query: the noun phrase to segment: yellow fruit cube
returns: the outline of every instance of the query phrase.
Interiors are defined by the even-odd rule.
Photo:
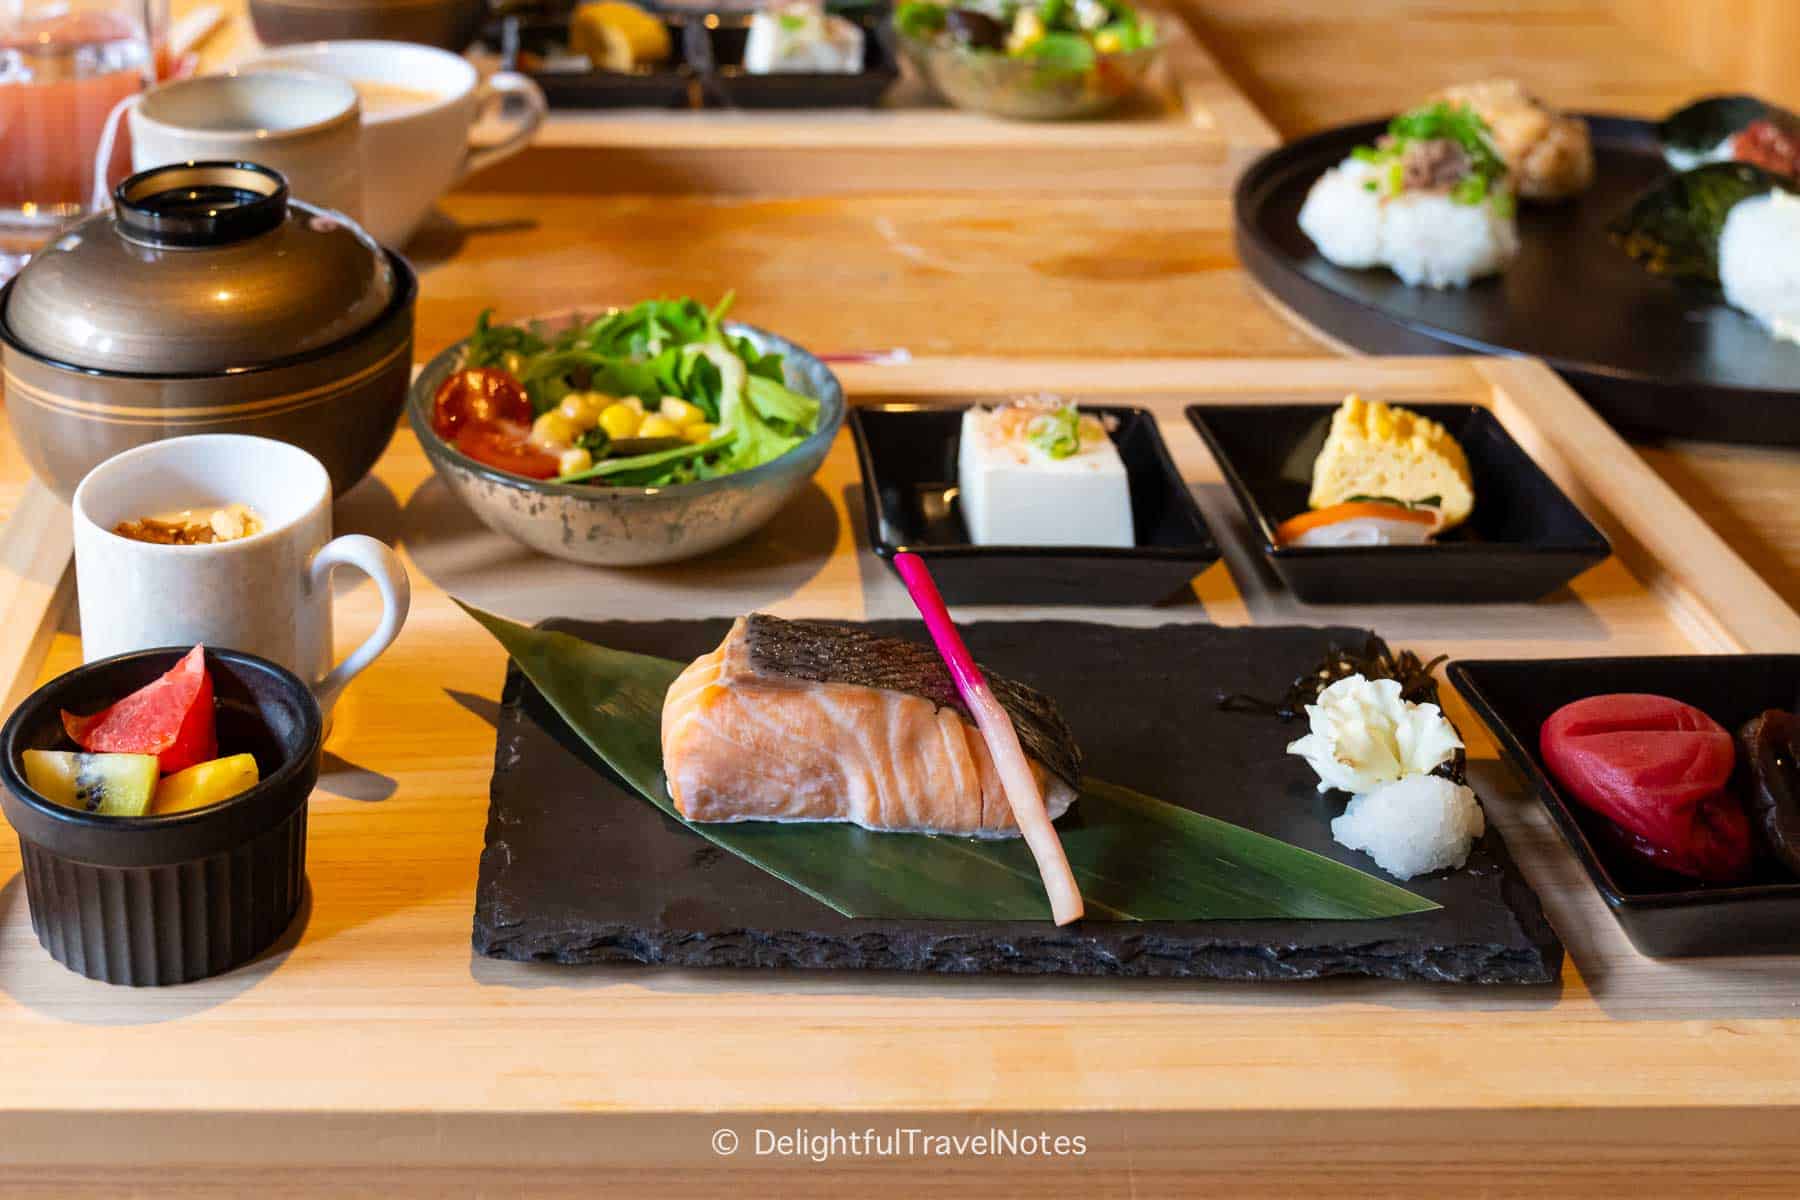
[[[1123,38],[1117,30],[1103,30],[1094,36],[1094,48],[1101,53],[1117,53],[1123,50]]]
[[[717,433],[714,426],[705,422],[701,422],[687,427],[682,431],[682,435],[687,442],[694,444],[703,444],[713,439]]]
[[[670,419],[658,413],[647,416],[640,425],[638,432],[639,438],[675,438],[681,436],[681,427]]]
[[[223,802],[248,790],[261,780],[254,755],[245,753],[203,762],[166,777],[156,788],[152,809],[155,815],[195,810]]]

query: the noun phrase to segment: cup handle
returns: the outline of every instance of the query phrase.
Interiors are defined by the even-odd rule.
[[[96,152],[93,169],[93,190],[89,207],[90,212],[104,212],[110,205],[111,190],[107,178],[111,165],[120,125],[127,113],[136,106],[142,95],[141,91],[124,97],[114,105],[106,117]]]
[[[401,561],[391,548],[370,536],[352,534],[336,538],[321,549],[312,561],[309,571],[312,587],[328,590],[332,569],[342,564],[361,571],[375,582],[383,599],[383,614],[375,630],[361,645],[312,687],[321,708],[328,713],[347,684],[390,646],[400,631],[410,608],[410,581]]]
[[[540,87],[528,77],[512,71],[498,71],[481,84],[478,95],[477,120],[504,104],[506,96],[515,95],[524,99],[526,111],[512,134],[492,146],[479,147],[471,146],[465,159],[459,180],[513,156],[525,148],[545,120],[548,110],[547,101]]]

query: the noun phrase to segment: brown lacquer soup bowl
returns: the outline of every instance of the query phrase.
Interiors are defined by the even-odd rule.
[[[113,210],[79,223],[38,254],[0,294],[0,352],[6,409],[17,441],[36,476],[66,500],[91,467],[126,449],[172,436],[203,433],[247,434],[283,440],[309,451],[325,465],[339,495],[365,476],[391,439],[405,402],[410,374],[416,277],[404,260],[381,247],[344,215],[291,199],[278,173],[246,163],[190,163],[152,169],[127,178],[115,192]]]

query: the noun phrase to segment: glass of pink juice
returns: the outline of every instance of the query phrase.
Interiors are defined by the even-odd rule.
[[[140,5],[83,8],[58,0],[53,5],[24,0],[0,0],[0,164],[0,232],[28,235],[34,230],[46,233],[84,214],[94,189],[94,160],[106,118],[116,103],[146,86],[153,66]],[[109,180],[127,174],[131,155],[126,137],[116,142]]]

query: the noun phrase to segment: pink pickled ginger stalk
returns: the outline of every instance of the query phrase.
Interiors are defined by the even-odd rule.
[[[1080,920],[1084,912],[1082,898],[1059,838],[1048,815],[1036,777],[1026,757],[1011,718],[996,700],[952,621],[925,563],[913,553],[897,553],[894,563],[987,746],[1007,796],[1015,820],[1038,866],[1057,926]]]

